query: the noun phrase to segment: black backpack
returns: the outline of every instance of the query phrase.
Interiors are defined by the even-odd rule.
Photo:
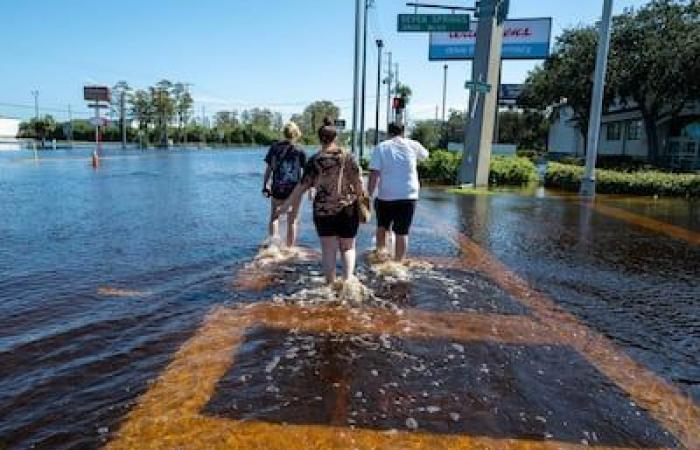
[[[271,166],[273,173],[271,191],[273,197],[280,200],[283,200],[289,197],[296,186],[301,180],[302,174],[301,159],[297,149],[294,144],[288,143],[283,149],[272,157]],[[283,142],[277,145],[285,145]]]

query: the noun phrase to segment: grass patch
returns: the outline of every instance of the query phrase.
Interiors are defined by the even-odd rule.
[[[502,192],[493,191],[486,188],[450,188],[445,191],[451,194],[464,195],[470,196],[473,195],[486,195],[488,196],[493,195],[502,194]]]

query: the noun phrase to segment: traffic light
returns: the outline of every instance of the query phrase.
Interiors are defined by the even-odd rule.
[[[401,110],[405,109],[406,102],[404,97],[394,97],[392,107],[393,105],[393,109],[397,110]]]

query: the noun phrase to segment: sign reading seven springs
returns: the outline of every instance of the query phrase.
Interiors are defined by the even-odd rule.
[[[552,22],[552,18],[537,18],[535,19],[517,19],[505,20],[503,28],[504,32],[502,48],[502,59],[544,59],[549,57]],[[430,33],[429,59],[433,61],[444,60],[468,60],[474,58],[476,42],[476,30],[479,22],[472,22],[472,31],[466,32],[436,32]]]
[[[471,21],[469,14],[399,14],[397,25],[399,32],[469,32]]]

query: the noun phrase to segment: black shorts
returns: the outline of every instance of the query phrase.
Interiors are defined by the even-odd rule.
[[[355,238],[357,234],[360,223],[356,205],[352,204],[344,208],[335,215],[325,216],[318,216],[314,215],[314,222],[317,232],[320,237],[324,237]]]
[[[398,235],[408,235],[412,221],[416,206],[416,200],[401,200],[389,201],[381,200],[377,198],[374,203],[375,212],[376,214],[378,227],[384,228],[388,230],[390,229]]]

